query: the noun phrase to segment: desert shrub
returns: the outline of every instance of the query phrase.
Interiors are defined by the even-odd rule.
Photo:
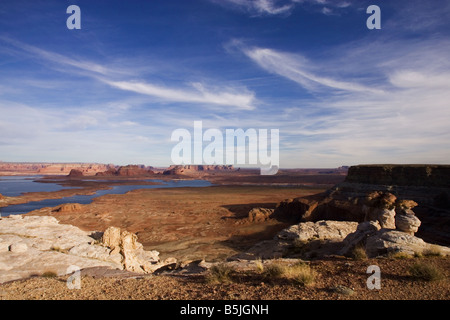
[[[46,271],[41,274],[42,277],[48,278],[52,278],[57,277],[57,273],[53,271],[49,271],[51,270],[47,271]]]
[[[297,283],[303,286],[307,286],[311,285],[315,282],[317,274],[309,265],[303,264],[296,264],[291,266],[287,266],[285,269],[284,277]]]
[[[443,256],[442,250],[439,246],[433,245],[428,249],[423,251],[423,256]]]
[[[271,263],[264,268],[263,272],[263,276],[268,279],[272,279],[270,280],[281,278],[284,272],[284,266],[278,263]]]
[[[389,253],[388,258],[395,259],[410,259],[415,257],[407,253],[399,251],[398,251],[396,252]]]
[[[264,265],[261,259],[257,259],[256,261],[255,259],[255,266],[256,272],[261,274],[263,273],[265,268],[264,269]]]
[[[368,258],[365,248],[362,246],[357,246],[352,250],[351,255],[351,257],[356,260],[364,260]]]
[[[436,281],[441,280],[445,277],[441,270],[435,266],[434,266],[430,264],[422,263],[416,263],[410,267],[409,272],[410,274],[414,279],[426,281]]]
[[[215,265],[210,268],[209,273],[207,277],[207,281],[211,283],[228,283],[232,282],[232,275],[235,271],[234,268],[229,265],[222,263],[221,264]]]
[[[265,267],[263,274],[265,278],[272,280],[280,279],[284,279],[299,284],[303,286],[307,286],[313,284],[318,274],[308,265],[303,263],[299,263],[292,265],[284,265],[280,263],[273,263]]]

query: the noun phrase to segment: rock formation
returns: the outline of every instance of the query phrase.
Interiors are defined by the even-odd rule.
[[[345,182],[366,184],[385,185],[410,186],[443,187],[450,187],[450,165],[360,165],[350,167]]]
[[[450,244],[450,188],[447,183],[450,179],[449,170],[450,166],[409,165],[401,166],[388,165],[380,166],[373,165],[371,166],[358,166],[350,167],[346,180],[323,193],[311,196],[286,200],[278,204],[272,217],[293,223],[304,221],[333,220],[352,221],[360,222],[374,220],[378,220],[383,228],[402,228],[408,232],[420,232],[420,237],[428,241],[446,245]],[[421,228],[417,231],[418,224],[420,219]],[[402,217],[411,213],[412,216]]]
[[[81,205],[77,203],[70,204],[70,203],[68,204],[64,204],[54,209],[54,212],[67,213],[74,212],[78,211],[82,209],[82,205]]]
[[[103,172],[114,166],[110,164],[84,163],[16,163],[0,162],[0,175],[67,175],[74,169],[79,171],[83,173],[83,175],[94,175],[98,172]]]
[[[437,234],[445,234],[445,245],[450,243],[449,227],[450,212],[441,207],[438,221],[430,219],[435,209],[434,205],[447,203],[450,191],[447,187],[450,166],[399,166],[387,165],[385,166],[361,166],[351,167],[345,182],[337,185],[324,193],[307,197],[286,200],[278,204],[271,217],[297,223],[277,234],[274,239],[262,242],[254,246],[244,256],[248,258],[262,257],[269,258],[287,256],[291,257],[300,256],[305,257],[331,255],[352,255],[355,248],[363,248],[369,257],[376,257],[388,254],[403,253],[414,255],[426,254],[431,251],[437,251],[443,255],[450,255],[450,248],[426,242],[421,238],[414,235],[420,231],[418,227],[425,228],[433,237]],[[429,208],[428,215],[423,215],[423,208]],[[422,218],[416,216],[416,211],[422,212]],[[444,233],[440,233],[442,226],[447,226]],[[372,183],[390,183],[393,185],[381,185]],[[423,219],[428,222],[424,226]],[[445,176],[447,180],[443,179],[440,175]]]
[[[273,209],[263,208],[254,208],[250,210],[248,216],[249,222],[263,222],[270,218],[270,217],[273,213],[274,210]]]
[[[0,200],[4,199],[4,197],[1,193],[0,196]]]
[[[156,251],[144,251],[143,246],[137,240],[137,236],[134,234],[116,227],[109,227],[104,233],[101,240],[102,244],[110,249],[110,255],[115,256],[115,260],[119,258],[125,270],[141,273],[150,273],[168,264],[172,264],[177,261],[171,258],[162,262],[159,259],[159,253]]]
[[[235,259],[269,259],[287,257],[292,257],[309,258],[317,256],[325,256],[335,254],[342,248],[345,237],[357,229],[358,223],[356,222],[323,220],[315,222],[305,222],[293,225],[281,231],[271,240],[266,240],[258,243],[244,253],[234,256]]]
[[[349,222],[326,220],[315,222],[306,222],[291,226],[283,230],[277,234],[277,239],[288,240],[297,240],[303,242],[314,240],[342,240],[349,234],[353,232],[357,229],[358,223],[356,222]]]
[[[403,253],[410,255],[418,255],[436,252],[442,255],[450,255],[450,248],[427,243],[421,239],[403,231],[381,228],[378,222],[370,221],[359,224],[355,232],[348,235],[343,242],[345,247],[338,253],[344,255],[351,255],[353,250],[358,247],[364,249],[368,257],[371,258],[391,254]]]
[[[77,169],[72,169],[69,174],[68,177],[82,177],[84,176],[82,171]]]
[[[73,226],[60,224],[56,218],[49,216],[32,216],[13,215],[0,219],[0,283],[29,276],[33,274],[40,274],[46,271],[52,271],[59,275],[67,274],[68,267],[74,265],[81,269],[99,266],[142,273],[150,273],[168,264],[172,264],[176,261],[172,258],[161,262],[156,251],[145,251],[138,241],[135,234],[116,228],[110,228],[103,234],[102,241],[95,240],[91,235],[95,233],[81,230]]]
[[[162,173],[165,175],[176,175],[191,174],[211,172],[220,172],[235,171],[234,167],[231,165],[172,165]]]
[[[235,259],[269,259],[286,257],[293,258],[317,258],[335,255],[346,256],[353,256],[355,248],[360,248],[364,250],[369,258],[383,256],[391,254],[404,253],[410,255],[418,255],[430,253],[438,253],[442,255],[450,255],[450,248],[428,243],[417,237],[399,230],[381,228],[379,221],[366,221],[361,223],[344,221],[321,220],[316,222],[303,222],[289,227],[281,231],[271,240],[267,240],[256,244],[245,253],[236,255]]]
[[[113,176],[130,177],[152,176],[155,173],[151,169],[144,166],[136,165],[128,165],[126,166],[121,166],[116,169],[117,168],[110,168],[106,171],[97,173],[96,176]]]

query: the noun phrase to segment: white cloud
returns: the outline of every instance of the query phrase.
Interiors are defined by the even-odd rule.
[[[290,14],[294,10],[296,6],[311,5],[314,7],[318,7],[318,11],[326,15],[334,14],[335,12],[332,8],[340,9],[350,7],[351,3],[347,1],[338,1],[316,0],[209,0],[222,5],[228,5],[245,11],[254,16],[274,15],[285,16]]]
[[[230,106],[242,110],[252,110],[256,108],[254,106],[255,100],[254,94],[245,90],[245,92],[237,92],[231,88],[207,89],[202,83],[192,83],[193,90],[157,86],[150,83],[126,81],[116,81],[102,80],[106,83],[113,87],[142,94],[159,98],[166,101],[173,102],[199,103],[209,105],[213,105]]]
[[[320,91],[324,89],[324,87],[339,90],[357,92],[363,92],[382,93],[382,90],[377,89],[355,82],[350,82],[342,80],[338,80],[325,76],[320,76],[307,70],[311,68],[312,62],[299,55],[288,54],[271,49],[255,47],[257,48],[243,48],[244,53],[261,67],[269,72],[285,77],[297,83],[306,89],[312,91]]]
[[[75,67],[75,68],[104,75],[112,74],[112,70],[101,65],[89,61],[72,59],[60,54],[45,50],[39,48],[10,38],[5,36],[0,36],[0,40],[1,40],[18,49],[20,49],[22,54],[25,53],[32,56],[33,58],[42,59],[48,62],[56,63],[60,65],[69,66]]]
[[[426,73],[413,70],[399,70],[389,76],[389,80],[394,86],[402,88],[439,88],[441,87],[450,89],[450,75],[447,70],[447,73]]]
[[[222,0],[220,1],[214,0],[211,1],[218,3],[222,5],[231,5],[235,7],[243,9],[253,15],[274,15],[287,14],[293,9],[294,5],[291,0],[284,4],[279,4],[280,1],[274,0]]]
[[[56,64],[63,66],[69,66],[82,71],[84,75],[100,81],[118,89],[130,91],[158,98],[165,101],[172,102],[199,103],[207,105],[215,105],[233,107],[239,110],[251,110],[255,109],[255,98],[254,93],[244,88],[232,88],[216,85],[212,85],[207,88],[199,82],[191,83],[192,89],[183,89],[166,86],[157,85],[147,82],[138,82],[125,80],[115,80],[130,75],[129,71],[118,68],[112,68],[86,60],[69,58],[60,54],[41,49],[0,35],[0,39],[27,54],[31,55],[35,58],[50,62],[52,66]],[[76,127],[78,123],[81,127],[93,124],[85,119],[77,120]],[[121,107],[128,108],[128,105],[122,105]],[[68,70],[60,70],[66,72]]]
[[[249,47],[237,41],[232,43],[262,69],[294,82],[314,93],[319,98],[297,101],[291,100],[290,105],[283,109],[281,114],[271,118],[273,126],[280,128],[280,150],[281,166],[294,167],[330,167],[363,163],[447,163],[450,158],[450,132],[448,128],[450,121],[450,61],[448,55],[450,44],[446,39],[437,38],[419,41],[400,39],[394,42],[381,38],[368,42],[364,39],[335,48],[330,48],[331,54],[318,60],[309,59],[298,53],[289,53],[267,48]]]

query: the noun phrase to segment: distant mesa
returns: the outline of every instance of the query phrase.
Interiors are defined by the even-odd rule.
[[[376,185],[418,186],[435,187],[450,187],[450,165],[399,165],[388,164],[384,165],[359,165],[350,167],[345,181],[351,183],[362,183]]]
[[[72,169],[69,174],[68,177],[82,177],[84,176],[83,172],[77,169]]]
[[[95,175],[97,176],[118,176],[127,177],[146,176],[150,176],[155,174],[151,167],[146,167],[143,165],[129,165],[125,166],[121,166],[117,168],[110,168],[107,170],[103,172],[99,172]]]
[[[69,175],[73,169],[77,170],[83,173],[84,176],[93,176],[98,172],[102,172],[115,167],[114,165],[110,164],[84,163],[16,163],[0,162],[0,175]]]
[[[77,203],[70,203],[68,204],[64,204],[55,209],[54,212],[65,213],[70,213],[78,211],[82,209],[82,205],[81,205]]]
[[[174,175],[193,174],[198,173],[215,172],[220,171],[218,172],[231,171],[235,171],[235,168],[231,165],[173,165],[163,172],[164,175]]]

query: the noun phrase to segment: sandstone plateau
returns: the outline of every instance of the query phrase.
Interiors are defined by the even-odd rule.
[[[146,167],[142,165],[128,165],[126,166],[120,166],[117,168],[109,168],[107,171],[101,172],[96,173],[96,176],[109,176],[130,177],[144,177],[154,175],[155,172],[153,171],[151,167]]]
[[[114,165],[108,164],[84,163],[16,163],[0,162],[0,175],[68,175],[72,170],[76,170],[80,172],[84,175],[90,176],[94,175],[98,172],[102,172],[114,167]]]
[[[419,226],[417,219],[421,221],[419,236],[429,241],[450,246],[450,188],[447,184],[450,180],[450,166],[408,165],[363,165],[350,167],[345,181],[337,184],[325,192],[307,197],[291,198],[280,203],[274,211],[273,217],[291,222],[327,220],[337,220],[362,222],[368,220],[368,216],[379,215],[384,217],[379,222],[381,226],[397,224],[400,228],[405,223],[409,224],[404,228],[411,228],[410,233]],[[400,214],[395,221],[392,211],[395,207]],[[408,216],[410,207],[414,207],[414,215]]]
[[[59,223],[56,218],[47,216],[27,216],[17,215],[0,219],[0,283],[17,279],[25,278],[35,274],[39,275],[46,272],[53,272],[60,276],[74,271],[72,265],[79,269],[94,267],[106,267],[112,269],[126,270],[138,273],[151,273],[160,268],[177,261],[173,259],[167,259],[161,262],[158,251],[145,251],[137,239],[136,235],[120,228],[110,227],[104,233],[83,231],[74,226]]]
[[[172,165],[163,172],[164,175],[185,175],[201,173],[216,172],[229,172],[236,171],[232,165]]]

